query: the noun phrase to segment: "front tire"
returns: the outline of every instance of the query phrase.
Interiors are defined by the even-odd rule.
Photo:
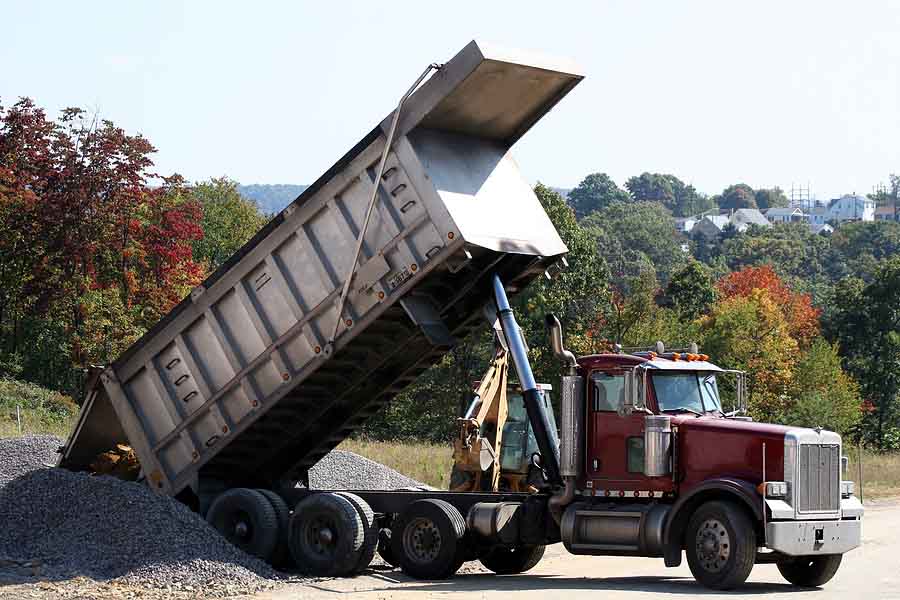
[[[526,572],[538,564],[545,552],[545,545],[537,546],[522,546],[513,548],[497,547],[491,550],[480,559],[481,564],[498,575],[517,574]]]
[[[719,590],[727,590],[743,584],[748,577],[755,563],[756,551],[756,535],[752,521],[739,506],[730,502],[712,501],[701,505],[692,516],[688,524],[685,541],[688,563],[691,571],[697,581],[708,588]]]
[[[794,558],[788,561],[778,563],[777,567],[784,578],[789,582],[797,586],[806,587],[820,587],[832,579],[836,573],[842,561],[842,555],[832,555],[804,556]]]

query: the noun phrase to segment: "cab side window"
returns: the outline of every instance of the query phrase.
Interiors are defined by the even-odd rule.
[[[592,407],[592,411],[606,411],[613,412],[617,411],[624,399],[624,375],[611,375],[601,372],[596,372],[591,375],[593,392]]]

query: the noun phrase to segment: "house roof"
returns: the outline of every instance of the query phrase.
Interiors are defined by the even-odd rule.
[[[721,230],[727,225],[729,221],[729,217],[726,215],[708,215],[700,221],[707,221],[714,225]]]
[[[734,215],[731,218],[731,222],[738,224],[743,224],[750,225],[755,224],[764,227],[769,227],[770,223],[760,211],[756,209],[749,209],[743,208],[735,211]]]
[[[766,217],[781,216],[791,216],[795,214],[803,214],[799,208],[781,207],[777,207],[773,208],[770,208],[764,212]]]

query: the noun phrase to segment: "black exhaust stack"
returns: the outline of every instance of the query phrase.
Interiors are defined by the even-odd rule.
[[[524,405],[541,455],[541,465],[552,485],[562,485],[559,463],[559,448],[553,443],[549,431],[554,427],[544,409],[527,355],[527,351],[522,334],[508,301],[503,284],[498,276],[493,276],[493,287],[497,313],[523,392]]]

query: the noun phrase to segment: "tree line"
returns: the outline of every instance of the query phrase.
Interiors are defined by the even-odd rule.
[[[674,218],[720,207],[781,206],[787,202],[782,191],[736,184],[707,197],[673,175],[645,173],[629,179],[621,189],[606,174],[590,174],[566,197],[539,183],[534,191],[569,248],[569,267],[552,280],[537,281],[514,301],[538,379],[553,384],[560,368],[548,348],[542,317],[552,311],[564,324],[567,344],[578,354],[612,351],[616,345],[647,348],[660,339],[670,346],[696,342],[721,366],[748,370],[750,411],[755,418],[831,428],[883,449],[900,448],[900,224],[888,222],[844,224],[829,237],[812,234],[804,223],[738,231],[728,228],[716,239],[685,237],[676,230]],[[151,142],[75,108],[53,119],[27,98],[0,109],[0,377],[20,378],[79,398],[87,365],[108,364],[246,241],[268,219],[227,177],[196,183],[154,172]],[[447,440],[492,352],[492,340],[485,330],[465,339],[367,425],[366,434],[382,438]]]

